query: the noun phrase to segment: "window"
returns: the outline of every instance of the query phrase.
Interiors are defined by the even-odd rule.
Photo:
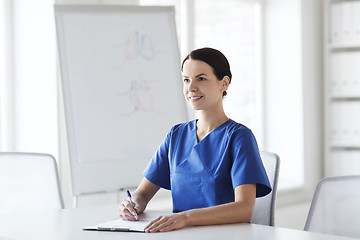
[[[10,1],[0,1],[0,151],[6,150],[6,145],[11,145],[11,141],[12,117],[12,108],[8,105],[11,105],[12,101],[12,82],[7,80],[10,79],[12,64],[12,26],[11,15],[12,5]]]
[[[4,115],[3,110],[4,98],[3,100],[4,88],[3,80],[4,78],[4,65],[5,59],[4,54],[1,54],[0,57],[0,151],[2,151],[3,141],[3,117]],[[0,29],[0,53],[4,52],[5,46],[4,41],[5,43],[5,24],[4,26],[5,18],[5,13],[4,9],[5,5],[3,1],[0,1]]]
[[[1,12],[1,25],[1,71],[1,128],[3,151],[24,151],[49,153],[57,157],[58,151],[57,104],[56,59],[56,51],[55,30],[52,0],[38,1],[17,0],[17,1],[6,0],[1,2]]]

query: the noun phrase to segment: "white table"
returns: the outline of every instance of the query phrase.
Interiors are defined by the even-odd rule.
[[[0,240],[7,238],[21,240],[66,240],[70,239],[77,240],[120,240],[124,239],[129,240],[152,240],[160,240],[164,239],[169,240],[185,240],[202,239],[210,240],[214,239],[221,240],[242,240],[310,240],[345,240],[350,238],[300,231],[283,228],[265,226],[253,224],[236,224],[196,227],[191,227],[166,233],[145,233],[123,232],[87,231],[82,230],[83,227],[93,225],[113,219],[117,217],[117,206],[113,205],[103,206],[73,209],[68,209],[43,213],[29,214],[0,215]]]

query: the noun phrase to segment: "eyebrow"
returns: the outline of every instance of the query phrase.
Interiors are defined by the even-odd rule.
[[[197,75],[196,74],[195,78],[199,77],[203,75],[208,76],[204,73],[201,73]],[[188,76],[184,75],[183,76],[184,78],[188,78]]]
[[[200,73],[202,74],[199,74],[195,76],[196,78],[202,76],[203,75],[208,76],[204,73]]]

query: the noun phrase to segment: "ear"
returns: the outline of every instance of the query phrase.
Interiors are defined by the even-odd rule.
[[[230,82],[230,78],[228,76],[224,76],[222,80],[222,90],[225,91],[228,89]]]

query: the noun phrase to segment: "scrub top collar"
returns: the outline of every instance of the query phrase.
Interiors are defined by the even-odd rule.
[[[196,119],[192,121],[192,130],[194,130],[195,137],[195,141],[196,145],[200,143],[205,140],[207,139],[210,134],[213,134],[220,130],[224,127],[228,125],[231,121],[232,123],[232,119],[228,118],[228,120],[221,124],[209,133],[200,141],[198,140],[197,133],[197,123],[199,119]]]

